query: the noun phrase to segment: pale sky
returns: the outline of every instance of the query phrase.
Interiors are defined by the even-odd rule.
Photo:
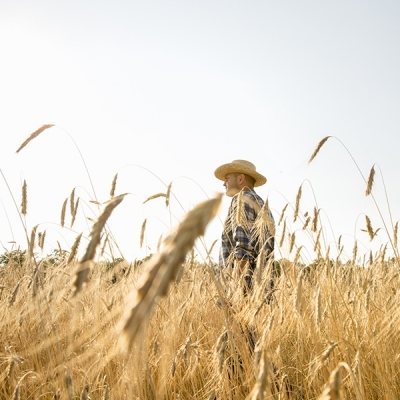
[[[23,179],[28,183],[28,230],[39,223],[39,231],[46,230],[50,249],[58,240],[67,250],[80,230],[89,229],[84,217],[95,217],[99,211],[89,202],[94,196],[79,150],[86,164],[99,201],[107,201],[113,176],[119,172],[116,194],[131,192],[109,219],[117,240],[126,258],[142,257],[144,250],[137,250],[141,223],[148,217],[147,244],[153,252],[158,236],[177,224],[185,211],[224,188],[212,173],[220,165],[239,158],[252,161],[269,182],[257,191],[270,205],[277,220],[286,202],[293,206],[299,186],[304,182],[300,213],[312,212],[315,205],[321,208],[326,242],[332,246],[341,234],[348,242],[347,252],[350,259],[354,240],[366,251],[388,243],[379,209],[387,227],[393,229],[387,202],[394,225],[400,218],[399,162],[398,157],[400,122],[400,3],[396,1],[124,1],[0,1],[0,131],[2,154],[0,168],[7,181],[0,175],[0,243],[8,249],[14,239],[24,248],[23,230],[6,184],[20,205]],[[82,201],[73,232],[59,226],[61,206],[74,187]],[[172,192],[182,205],[171,204],[172,216],[166,209],[163,197],[142,205],[147,197],[162,191],[172,181]],[[289,217],[287,226],[306,247],[304,259],[314,260],[312,240]],[[218,238],[229,201],[226,197],[220,214],[207,231],[206,247]],[[374,163],[377,167],[374,190],[378,207],[365,194],[365,184],[358,167],[366,179]],[[44,123],[58,126],[44,132],[17,155],[16,150],[29,135]],[[337,137],[328,140],[313,163],[307,163],[318,142],[328,134]],[[382,228],[372,243],[365,231],[365,213],[370,217],[374,229]]]

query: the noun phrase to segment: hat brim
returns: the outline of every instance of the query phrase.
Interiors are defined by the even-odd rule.
[[[267,181],[266,177],[253,170],[237,164],[229,163],[228,164],[224,164],[217,168],[214,173],[215,177],[220,180],[225,181],[227,174],[234,173],[242,173],[251,176],[255,181],[254,186],[256,187],[264,185]]]

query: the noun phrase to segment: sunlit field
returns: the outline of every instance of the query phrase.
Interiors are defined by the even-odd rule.
[[[0,255],[0,304],[2,310],[0,328],[0,398],[9,399],[353,399],[398,399],[400,391],[400,353],[398,344],[400,339],[399,259],[397,255],[397,223],[388,234],[388,243],[380,251],[370,252],[364,263],[359,263],[357,244],[348,252],[353,255],[343,260],[340,242],[336,244],[340,254],[334,256],[323,246],[318,209],[308,216],[300,212],[301,190],[293,201],[294,206],[284,208],[276,221],[276,248],[287,247],[287,257],[275,256],[275,264],[255,271],[253,292],[247,296],[240,295],[232,301],[227,298],[227,282],[221,276],[213,259],[196,257],[195,245],[217,213],[221,200],[220,195],[197,205],[159,243],[153,255],[130,262],[120,257],[107,224],[116,208],[124,201],[125,195],[115,193],[116,180],[112,184],[110,200],[101,206],[85,242],[81,233],[69,248],[58,248],[46,256],[37,257],[47,238],[36,229],[26,232],[27,243],[14,244]],[[289,231],[290,223],[302,214],[302,230],[309,232],[317,258],[305,264],[295,234]],[[73,219],[77,203],[72,194],[61,209],[61,227],[66,214]],[[277,272],[274,290],[267,296],[266,291],[272,266]],[[371,196],[375,172],[373,168],[365,182],[366,195]],[[21,216],[26,212],[27,199],[22,187],[22,200],[17,193]],[[366,232],[372,239],[376,233],[366,216]],[[310,158],[311,163],[328,138],[324,138]],[[169,199],[170,188],[152,197]],[[50,126],[45,126],[34,133],[21,148]],[[146,228],[144,222],[140,234],[142,239]]]

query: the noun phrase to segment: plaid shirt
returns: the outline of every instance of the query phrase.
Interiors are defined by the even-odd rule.
[[[221,238],[221,245],[219,257],[219,264],[221,269],[232,265],[235,260],[248,260],[250,264],[250,268],[254,269],[257,262],[257,258],[262,250],[264,250],[264,265],[273,256],[274,244],[274,222],[272,214],[270,210],[266,208],[264,202],[260,196],[253,191],[249,190],[244,190],[233,197],[224,226],[224,228]]]

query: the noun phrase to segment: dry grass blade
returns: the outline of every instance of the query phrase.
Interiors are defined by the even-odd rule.
[[[110,196],[111,198],[114,197],[115,193],[117,180],[118,176],[118,172],[114,177],[112,183],[110,192]]]
[[[373,166],[370,171],[369,177],[367,182],[366,195],[367,196],[371,194],[374,181],[375,171],[374,166]]]
[[[317,155],[322,147],[325,143],[331,136],[327,136],[321,140],[318,144],[316,148],[310,158],[308,162],[309,163],[311,163]]]
[[[44,125],[43,125],[29,136],[20,146],[17,150],[16,153],[17,153],[21,150],[31,141],[38,136],[44,131],[54,126],[53,124],[46,124]]]
[[[81,260],[80,259],[79,267],[76,273],[76,278],[74,282],[75,291],[73,295],[76,295],[82,290],[83,286],[87,281],[90,270],[91,263],[95,256],[96,249],[100,242],[102,230],[107,220],[110,216],[115,207],[121,203],[126,194],[122,194],[110,200],[106,205],[102,213],[97,220],[93,226],[90,235],[91,239]]]
[[[393,235],[394,249],[397,249],[398,241],[398,222],[396,222],[394,229]]]
[[[161,197],[166,197],[166,194],[164,193],[159,193],[155,194],[147,198],[143,203],[144,204],[149,201],[153,199],[155,199]]]
[[[25,179],[23,184],[22,191],[22,195],[21,210],[21,214],[26,215],[27,213],[27,186],[26,181]]]
[[[137,289],[132,294],[132,299],[130,305],[126,310],[120,324],[122,332],[120,339],[120,344],[121,350],[131,346],[137,334],[149,316],[156,299],[166,294],[169,286],[170,282],[174,280],[188,252],[192,249],[196,239],[203,235],[208,224],[217,214],[221,202],[222,194],[215,198],[200,204],[188,213],[179,225],[165,240],[165,246],[162,252],[152,257],[146,264],[148,272],[138,284]]]

